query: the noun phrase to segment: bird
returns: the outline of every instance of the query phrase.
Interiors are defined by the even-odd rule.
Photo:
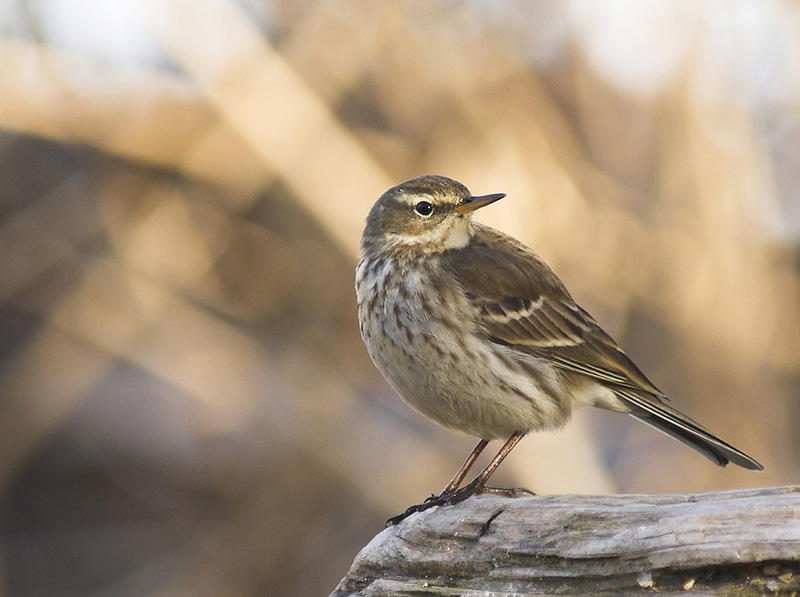
[[[474,436],[481,440],[444,490],[386,522],[388,526],[436,505],[455,504],[478,492],[524,495],[528,490],[487,487],[488,479],[516,445],[529,432],[562,429],[576,409],[589,406],[630,415],[680,441],[722,467],[731,462],[748,470],[761,471],[762,465],[671,406],[666,395],[653,384],[588,312],[577,304],[560,278],[538,254],[515,238],[473,220],[474,212],[505,197],[504,192],[473,197],[463,183],[441,175],[425,175],[400,183],[384,192],[369,211],[361,240],[355,283],[360,333],[373,363],[403,400],[420,413],[447,428]],[[491,440],[506,440],[499,452],[468,485],[461,485],[475,461]]]

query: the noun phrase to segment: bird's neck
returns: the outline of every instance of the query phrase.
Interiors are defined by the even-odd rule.
[[[462,248],[468,245],[475,233],[472,221],[458,221],[453,225],[447,228],[438,227],[420,234],[408,235],[398,232],[391,232],[376,240],[362,240],[362,252],[374,254],[384,253],[390,254],[399,259],[411,259],[426,258],[450,250]]]

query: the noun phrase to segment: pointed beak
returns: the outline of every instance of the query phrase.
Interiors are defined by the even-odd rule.
[[[454,208],[456,212],[461,215],[465,215],[499,200],[507,195],[504,193],[496,193],[480,196],[468,196],[461,205]]]

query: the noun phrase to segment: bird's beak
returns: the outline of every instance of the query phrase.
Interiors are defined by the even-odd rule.
[[[499,200],[507,195],[504,193],[495,193],[481,196],[470,196],[466,197],[463,203],[455,207],[456,212],[461,215],[465,215]]]

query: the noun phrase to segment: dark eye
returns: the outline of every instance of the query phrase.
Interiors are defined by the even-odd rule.
[[[432,204],[426,201],[420,201],[414,206],[414,210],[419,216],[427,217],[431,215],[433,211],[433,207]]]

